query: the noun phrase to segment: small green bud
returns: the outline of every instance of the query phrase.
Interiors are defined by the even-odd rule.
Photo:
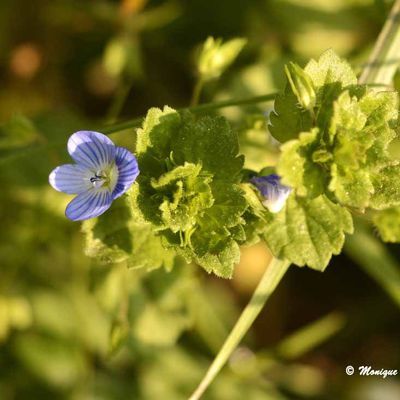
[[[214,39],[213,37],[209,37],[204,43],[199,56],[197,64],[198,72],[202,80],[206,81],[217,78],[233,63],[247,42],[247,40],[242,38],[235,38],[223,43],[222,39]]]
[[[320,163],[325,163],[331,160],[332,160],[333,156],[332,155],[328,150],[324,149],[320,149],[315,151],[312,153],[312,158],[313,162]]]
[[[293,92],[296,96],[300,104],[304,109],[311,110],[315,107],[316,100],[316,96],[313,84],[311,79],[307,73],[301,68],[296,64],[291,62],[285,66],[285,71],[290,85]]]
[[[110,40],[107,44],[104,51],[102,62],[105,69],[111,77],[119,77],[123,75],[134,78],[139,78],[142,74],[142,68],[140,50],[137,42],[121,35]]]

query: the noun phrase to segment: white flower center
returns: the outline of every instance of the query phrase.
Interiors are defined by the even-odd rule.
[[[114,189],[118,180],[118,169],[114,163],[108,168],[104,168],[95,172],[93,172],[91,178],[90,176],[90,181],[94,188],[98,188],[102,187],[108,189],[111,193]]]

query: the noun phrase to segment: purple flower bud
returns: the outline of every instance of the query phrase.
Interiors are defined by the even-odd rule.
[[[265,176],[255,177],[250,179],[250,182],[257,187],[263,198],[262,204],[267,208],[270,212],[275,213],[279,212],[284,206],[287,199],[292,190],[291,188],[280,183],[280,178],[277,174],[273,174]]]

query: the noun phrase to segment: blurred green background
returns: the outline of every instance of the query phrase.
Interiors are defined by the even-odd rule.
[[[194,265],[177,265],[173,272],[128,270],[124,264],[102,265],[84,255],[84,238],[79,225],[63,217],[69,196],[55,192],[47,183],[48,172],[67,159],[65,141],[74,130],[100,128],[110,123],[142,115],[152,106],[184,107],[189,104],[196,78],[195,73],[196,50],[208,36],[225,38],[245,37],[249,42],[237,60],[221,78],[205,85],[201,101],[241,98],[274,92],[284,85],[283,64],[291,59],[303,63],[330,47],[346,57],[359,72],[374,43],[392,3],[380,0],[86,0],[1,0],[0,11],[0,399],[142,400],[185,400],[201,378],[251,294],[270,256],[261,243],[245,250],[232,282],[211,277]],[[368,225],[346,244],[346,253],[333,259],[325,274],[293,266],[246,339],[203,399],[230,400],[298,399],[399,400],[400,383],[397,378],[346,376],[345,366],[371,365],[375,370],[400,368],[400,278],[400,254],[398,246],[384,246]],[[249,168],[264,166],[264,157],[277,155],[268,139],[263,113],[270,111],[271,103],[223,110],[239,134]],[[134,149],[134,130],[112,134],[113,140]]]

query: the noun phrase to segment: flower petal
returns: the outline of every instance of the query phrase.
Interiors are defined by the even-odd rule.
[[[84,220],[96,217],[100,215],[106,211],[110,206],[112,202],[112,198],[110,192],[106,190],[100,190],[92,189],[80,194],[71,201],[68,205],[66,209],[66,216],[70,219],[74,221]]]
[[[49,182],[52,187],[57,190],[69,194],[78,194],[84,192],[92,187],[90,180],[91,172],[85,167],[80,165],[72,164],[66,164],[60,166],[56,168],[50,173],[49,178]]]
[[[92,131],[78,131],[71,136],[68,141],[68,151],[71,156],[77,163],[85,166],[95,171],[100,170],[106,166],[110,165],[114,161],[115,155],[115,145],[108,137],[100,133]]]
[[[118,169],[118,179],[115,187],[112,194],[113,199],[119,197],[128,190],[138,176],[139,172],[138,164],[135,156],[126,149],[122,147],[116,147],[115,161]]]
[[[285,205],[286,201],[292,190],[291,188],[280,183],[280,177],[275,174],[270,174],[272,175],[251,178],[250,182],[255,185],[260,192],[264,199],[262,203],[270,212],[275,213],[279,212]]]

